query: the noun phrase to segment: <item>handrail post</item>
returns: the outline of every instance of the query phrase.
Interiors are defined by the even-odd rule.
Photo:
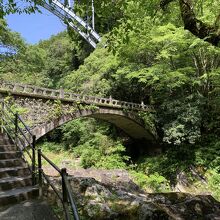
[[[15,115],[15,144],[17,147],[18,144],[18,140],[17,142],[18,138],[18,112],[16,112]]]
[[[39,190],[39,197],[41,198],[43,194],[42,184],[43,186],[42,177],[42,164],[41,153],[41,149],[38,149],[38,176],[39,174],[38,178]]]
[[[69,220],[70,218],[70,214],[68,210],[68,202],[67,191],[64,178],[68,175],[66,169],[67,168],[63,168],[61,169],[62,185],[62,191],[63,199],[63,203],[65,214],[65,216],[66,220]]]
[[[36,141],[36,137],[34,134],[32,137],[32,185],[36,185],[36,181],[35,168],[36,161],[35,158],[35,149]]]
[[[4,105],[4,101],[2,101],[1,104],[1,133],[5,132],[4,131],[3,126],[4,126],[3,121],[3,117]]]

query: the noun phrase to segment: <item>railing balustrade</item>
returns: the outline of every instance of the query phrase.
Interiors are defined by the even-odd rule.
[[[13,83],[2,81],[0,83],[0,91],[10,91],[16,94],[25,95],[34,95],[35,97],[53,99],[60,99],[64,101],[73,102],[79,102],[77,101],[87,104],[94,104],[98,106],[107,106],[121,109],[125,109],[137,111],[153,111],[152,107],[143,103],[140,104],[136,103],[122,101],[110,98],[103,98],[99,97],[82,95],[69,92],[65,92],[62,88],[59,90],[57,90],[45,88],[35,86],[19,84],[17,83]]]

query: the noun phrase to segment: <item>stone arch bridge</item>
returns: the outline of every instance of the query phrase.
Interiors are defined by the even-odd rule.
[[[0,84],[0,96],[3,100],[12,104],[15,104],[19,112],[24,120],[28,125],[33,134],[36,135],[36,140],[58,127],[70,121],[80,117],[90,117],[107,121],[121,129],[131,137],[135,139],[145,139],[152,142],[156,141],[156,134],[149,126],[145,124],[138,115],[139,112],[148,112],[153,111],[151,107],[147,105],[121,101],[111,98],[104,98],[75,94],[70,92],[66,92],[62,89],[58,90],[51,89],[33,86],[1,81]]]

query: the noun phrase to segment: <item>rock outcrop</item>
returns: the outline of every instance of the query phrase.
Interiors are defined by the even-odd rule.
[[[114,220],[146,220],[150,219],[154,220],[163,219],[161,220],[172,219],[178,220],[191,219],[205,219],[216,220],[220,219],[220,203],[211,196],[209,195],[192,195],[185,193],[178,192],[164,193],[147,193],[143,191],[134,183],[129,178],[124,182],[120,180],[120,176],[126,175],[123,172],[119,172],[118,179],[116,175],[115,180],[111,179],[107,182],[108,176],[103,183],[91,177],[83,177],[69,176],[69,180],[71,184],[73,193],[81,215],[83,219],[92,220],[105,220],[109,219]],[[47,195],[53,202],[57,202],[52,191],[48,190]],[[59,187],[61,182],[59,178],[51,177],[52,181]]]

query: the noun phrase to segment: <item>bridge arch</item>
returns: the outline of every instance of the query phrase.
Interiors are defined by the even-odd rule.
[[[37,140],[51,131],[65,124],[66,123],[78,118],[85,117],[89,117],[106,121],[114,125],[122,130],[131,137],[135,139],[143,139],[153,141],[155,140],[155,136],[153,134],[150,130],[150,129],[143,126],[143,122],[139,119],[133,114],[119,109],[115,110],[116,109],[110,109],[106,107],[102,107],[95,110],[91,110],[87,109],[79,110],[73,113],[65,114],[59,117],[47,122],[37,126],[32,129],[32,133],[35,135]]]

